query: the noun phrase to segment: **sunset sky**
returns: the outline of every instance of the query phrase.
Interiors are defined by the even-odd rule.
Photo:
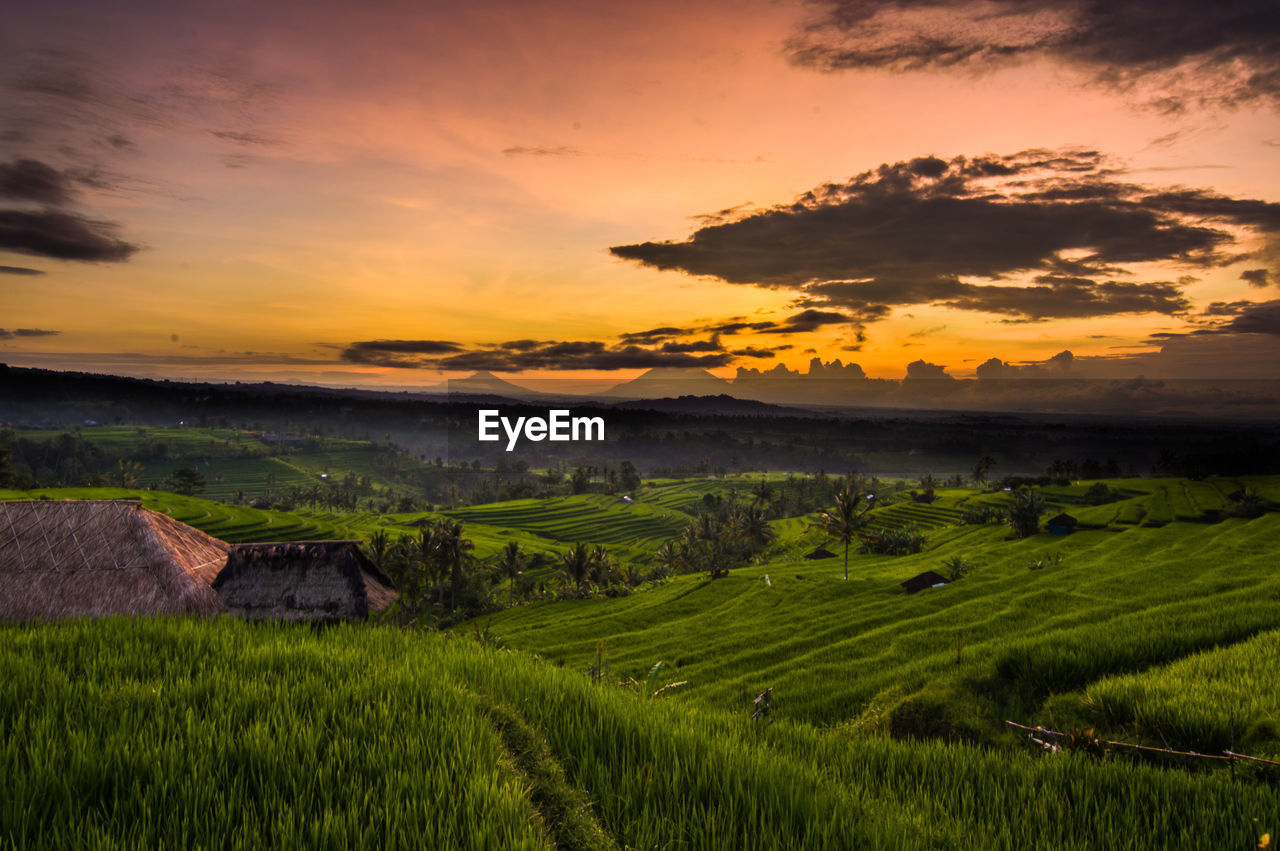
[[[1070,349],[1073,369],[1094,376],[1280,377],[1280,13],[1273,0],[1072,2],[825,0],[817,2],[158,3],[49,2],[7,8],[0,51],[0,362],[146,376],[378,386],[423,386],[486,368],[507,376],[633,376],[652,366],[704,366],[719,375],[841,358],[875,377],[901,377],[921,359],[964,378],[993,357],[1022,367]]]

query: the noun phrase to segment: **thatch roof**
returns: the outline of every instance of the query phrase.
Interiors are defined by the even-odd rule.
[[[1072,529],[1078,524],[1078,520],[1074,517],[1064,512],[1059,514],[1047,521],[1047,525],[1051,527],[1057,526]]]
[[[202,532],[142,506],[140,502],[117,500],[35,500],[0,502],[0,621],[22,621],[84,616],[178,614],[212,615],[222,610],[222,604],[209,585],[225,563],[228,545]]]
[[[940,584],[944,585],[948,583],[948,579],[933,571],[926,571],[901,583],[901,586],[910,594],[922,590],[933,587]]]
[[[243,544],[232,547],[225,567],[212,584],[229,613],[257,620],[319,621],[360,620],[391,605],[398,597],[392,581],[362,553],[359,541],[314,541],[282,543]]]
[[[835,558],[836,554],[826,549],[825,546],[820,546],[804,556],[805,559],[814,560],[833,558]]]

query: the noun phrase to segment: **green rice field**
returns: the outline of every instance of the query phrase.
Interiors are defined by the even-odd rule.
[[[16,847],[747,848],[1250,848],[1275,820],[1280,801],[1274,786],[1066,754],[1051,758],[936,741],[910,742],[819,728],[785,716],[765,727],[744,711],[642,695],[524,654],[496,650],[466,639],[380,627],[292,628],[222,621],[127,620],[0,628],[0,772],[0,842]]]
[[[914,527],[927,535],[923,552],[901,557],[852,553],[845,583],[842,550],[802,515],[772,521],[777,537],[760,559],[717,580],[693,573],[648,584],[625,596],[521,603],[442,633],[375,623],[318,629],[218,620],[143,619],[0,626],[0,795],[0,847],[881,848],[1025,849],[1256,848],[1263,834],[1280,832],[1280,767],[1148,757],[1088,746],[1049,754],[1004,723],[1040,724],[1086,743],[1096,737],[1214,755],[1229,750],[1280,761],[1280,571],[1280,513],[1229,517],[1230,494],[1244,486],[1273,495],[1277,478],[1232,480],[1130,479],[1108,481],[1112,500],[1089,506],[1087,483],[1045,488],[1050,514],[1066,510],[1081,521],[1075,533],[1014,540],[1005,526],[965,524],[969,508],[1007,503],[1008,493],[949,487],[928,504],[901,499],[871,512],[872,530]],[[745,497],[756,479],[646,482],[630,504],[604,493],[496,503],[451,510],[484,558],[512,540],[553,555],[580,541],[604,544],[620,559],[648,565],[653,549],[680,532],[707,495]],[[265,511],[154,491],[60,489],[0,494],[13,498],[134,498],[230,542],[410,534],[435,515]],[[957,558],[970,567],[955,583],[907,595],[899,583],[926,570],[945,573]],[[808,561],[801,556],[824,541],[838,557]],[[768,690],[768,714],[753,720],[757,697]]]

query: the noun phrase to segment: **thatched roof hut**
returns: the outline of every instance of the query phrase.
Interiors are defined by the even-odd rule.
[[[232,547],[225,567],[212,584],[229,613],[255,620],[317,621],[362,620],[370,614],[387,608],[398,598],[392,580],[379,570],[362,552],[358,541],[314,541],[282,543],[243,544]]]
[[[830,551],[824,546],[820,546],[804,556],[805,559],[816,560],[835,558],[836,554]]]
[[[927,588],[937,587],[948,584],[948,579],[933,571],[926,571],[899,584],[901,584],[908,594],[914,593]]]
[[[226,562],[227,544],[130,500],[34,500],[0,502],[0,621],[24,621],[86,616],[178,614],[214,615],[223,608],[210,584]]]

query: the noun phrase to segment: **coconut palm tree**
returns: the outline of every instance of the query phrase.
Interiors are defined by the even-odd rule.
[[[125,488],[133,487],[137,485],[143,470],[141,463],[135,460],[118,459],[119,472],[117,474],[120,487]]]
[[[456,609],[456,590],[461,583],[464,568],[470,564],[473,559],[471,552],[474,548],[474,543],[463,536],[464,527],[461,522],[442,519],[436,526],[436,533],[439,537],[438,549],[440,564],[448,569],[450,577],[450,609]]]
[[[678,540],[670,540],[663,543],[654,553],[655,558],[667,571],[674,573],[685,563],[685,552],[682,543]]]
[[[761,506],[767,510],[777,495],[776,489],[763,477],[758,484],[752,490],[752,506],[757,507]]]
[[[596,553],[587,543],[575,543],[569,551],[561,556],[561,572],[565,579],[573,583],[580,594],[585,591],[595,567]]]
[[[820,512],[813,526],[836,538],[844,547],[844,580],[848,580],[848,555],[850,545],[867,523],[866,516],[874,501],[863,491],[847,484],[835,494],[836,503],[834,508]]]
[[[975,465],[971,472],[970,476],[975,483],[979,485],[983,485],[988,481],[991,469],[997,464],[989,455],[983,455]]]
[[[434,524],[420,529],[416,540],[407,537],[400,539],[407,552],[407,562],[416,568],[415,574],[424,592],[423,596],[429,600],[431,586],[433,582],[437,585],[439,605],[443,606],[444,584],[439,550],[440,538]]]
[[[593,564],[590,578],[599,585],[606,586],[611,584],[614,578],[613,569],[613,560],[603,545],[596,545],[592,553]]]
[[[520,549],[519,543],[511,540],[499,553],[495,565],[499,574],[507,578],[510,582],[509,591],[508,607],[512,606],[513,594],[517,578],[521,575],[527,564],[527,559]]]
[[[378,529],[371,534],[367,542],[367,549],[370,559],[379,570],[385,572],[385,565],[390,547],[390,540],[385,530]]]
[[[767,519],[766,510],[758,507],[750,507],[739,512],[735,517],[735,530],[749,545],[751,552],[756,553],[760,551],[776,538],[777,533]]]

